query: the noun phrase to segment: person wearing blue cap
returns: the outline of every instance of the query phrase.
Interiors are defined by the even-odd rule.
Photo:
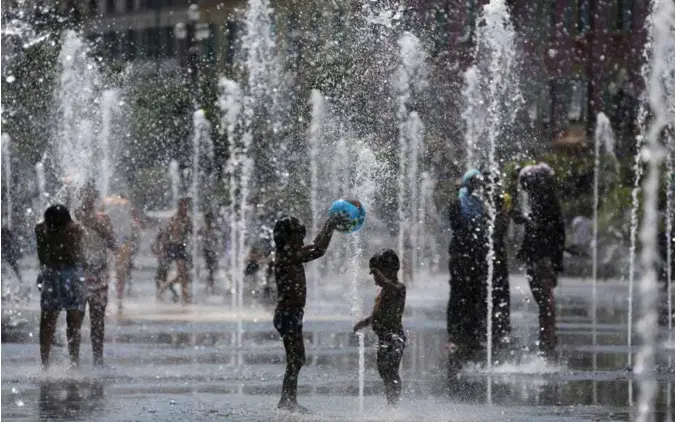
[[[451,291],[447,309],[447,328],[449,339],[449,378],[466,362],[477,359],[481,348],[481,342],[486,336],[487,298],[486,281],[487,271],[488,219],[487,210],[482,194],[484,182],[483,174],[478,169],[471,169],[464,174],[457,197],[449,206],[449,218],[452,234],[449,251],[450,287]]]

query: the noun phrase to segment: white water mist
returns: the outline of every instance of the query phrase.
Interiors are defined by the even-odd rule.
[[[640,294],[642,314],[639,324],[641,337],[641,346],[637,355],[635,372],[641,376],[636,420],[643,422],[653,420],[654,416],[653,410],[657,392],[657,384],[654,375],[658,311],[658,284],[654,258],[657,254],[658,219],[658,197],[660,170],[660,165],[663,158],[663,148],[660,143],[663,132],[671,117],[668,112],[664,89],[663,79],[668,78],[671,70],[665,58],[666,48],[674,36],[671,29],[675,21],[675,4],[669,0],[654,1],[651,17],[651,67],[646,85],[649,93],[649,103],[653,116],[647,135],[646,160],[648,164],[647,177],[643,184],[644,200],[644,213],[640,233],[641,249],[641,260],[645,271],[640,286]]]

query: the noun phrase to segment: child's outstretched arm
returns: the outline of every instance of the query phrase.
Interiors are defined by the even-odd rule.
[[[334,231],[339,224],[343,221],[344,217],[333,215],[327,219],[322,229],[315,238],[312,244],[306,245],[302,248],[302,262],[308,262],[319,258],[324,255],[330,243]]]
[[[354,327],[352,331],[357,332],[363,328],[367,327],[367,326],[371,325],[372,321],[372,315],[364,319],[357,322]]]

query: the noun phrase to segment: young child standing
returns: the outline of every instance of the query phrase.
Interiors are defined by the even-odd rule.
[[[384,382],[386,397],[389,405],[394,406],[399,402],[401,387],[401,379],[398,372],[406,341],[402,325],[402,318],[404,310],[406,295],[406,286],[398,281],[397,274],[400,268],[399,258],[393,250],[386,249],[376,253],[369,261],[370,272],[374,278],[375,284],[381,288],[376,300],[372,315],[356,323],[354,327],[354,333],[371,324],[379,340],[377,352],[377,359],[378,371]]]
[[[277,305],[274,316],[274,326],[281,336],[283,341],[286,354],[286,369],[283,382],[282,393],[278,408],[290,411],[304,412],[308,410],[297,404],[297,385],[299,372],[305,361],[305,353],[302,329],[307,286],[305,273],[303,264],[314,260],[323,256],[328,248],[334,230],[342,223],[344,218],[337,215],[328,219],[323,228],[314,240],[314,244],[304,245],[306,230],[296,217],[284,217],[277,221],[273,230],[273,236],[276,247],[274,270],[278,295]]]

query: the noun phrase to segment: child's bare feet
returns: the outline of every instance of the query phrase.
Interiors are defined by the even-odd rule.
[[[303,406],[300,405],[296,402],[288,400],[281,400],[278,405],[278,409],[294,413],[307,414],[311,413],[311,411]]]

